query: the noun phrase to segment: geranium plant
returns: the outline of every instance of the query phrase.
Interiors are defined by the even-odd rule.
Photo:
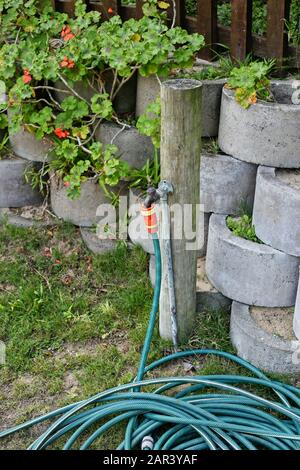
[[[275,60],[265,60],[263,61],[254,61],[247,65],[241,65],[243,66],[233,68],[228,78],[227,87],[235,91],[235,99],[243,108],[247,109],[259,99],[266,101],[270,101],[272,98],[272,93],[271,93],[269,76],[275,64]]]
[[[79,197],[81,183],[92,176],[103,186],[116,186],[122,178],[131,178],[131,170],[125,162],[117,158],[117,148],[113,145],[104,146],[95,139],[95,132],[103,120],[112,120],[124,127],[130,127],[128,116],[119,116],[114,109],[114,100],[124,85],[137,71],[144,76],[153,73],[168,74],[173,67],[187,67],[193,63],[195,53],[203,46],[204,38],[196,34],[189,35],[186,31],[178,27],[169,29],[159,8],[155,10],[153,0],[145,5],[146,16],[139,20],[131,19],[122,23],[120,16],[112,16],[109,21],[101,22],[99,13],[94,11],[88,12],[82,0],[76,0],[74,19],[63,13],[55,12],[50,5],[39,11],[35,0],[12,2],[0,2],[1,21],[0,78],[5,84],[8,96],[7,109],[9,116],[9,133],[18,132],[23,125],[27,131],[33,132],[38,139],[49,138],[53,144],[51,166],[63,179],[70,197]],[[77,91],[76,85],[81,80],[92,92],[89,98]],[[56,97],[58,92],[65,97],[61,102]]]

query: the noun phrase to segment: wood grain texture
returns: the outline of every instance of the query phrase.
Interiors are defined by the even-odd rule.
[[[161,178],[170,181],[174,188],[174,192],[169,198],[169,205],[176,204],[180,211],[186,210],[185,205],[189,205],[192,215],[193,231],[196,232],[196,213],[200,190],[199,186],[201,143],[201,119],[202,97],[202,86],[200,82],[193,80],[172,80],[163,82],[161,90],[162,117],[161,140]],[[174,217],[171,226],[171,236],[175,277],[175,291],[177,306],[178,332],[178,338],[180,342],[186,341],[194,325],[196,309],[196,272],[197,250],[187,250],[187,244],[192,240],[188,240],[186,232],[182,230],[182,238],[174,233]],[[160,332],[163,338],[171,339],[171,328],[168,292],[166,274],[164,274],[162,282],[162,290],[160,302]],[[163,273],[166,265],[166,258],[162,249],[162,259]]]

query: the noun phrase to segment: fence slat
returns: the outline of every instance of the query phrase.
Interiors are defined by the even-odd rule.
[[[251,53],[252,39],[252,0],[232,0],[231,5],[232,5],[231,26],[231,54],[233,58],[239,60],[243,60],[250,51]]]
[[[287,56],[288,52],[288,38],[286,33],[285,20],[289,18],[290,4],[290,0],[268,0],[267,7],[267,46],[268,56],[271,57],[277,58],[279,65],[282,65],[283,58]]]
[[[143,14],[143,10],[142,9],[144,1],[145,0],[136,0],[136,19],[138,19],[142,18]]]
[[[207,45],[201,52],[200,55],[203,59],[207,59],[208,60],[212,58],[214,45],[217,43],[217,0],[197,0],[197,32],[205,37],[205,41]]]
[[[74,16],[75,6],[75,0],[56,0],[56,2],[57,10],[68,14],[70,17]]]

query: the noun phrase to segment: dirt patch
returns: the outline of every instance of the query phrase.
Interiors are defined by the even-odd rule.
[[[275,308],[255,307],[251,307],[250,312],[251,316],[260,328],[273,335],[278,336],[286,340],[297,340],[294,333],[293,328],[293,324],[294,308]]]
[[[284,183],[293,188],[300,191],[300,170],[283,170],[281,169],[276,171],[276,176],[280,178]]]
[[[216,290],[212,285],[208,279],[206,275],[205,264],[206,259],[207,258],[203,257],[202,258],[198,258],[197,263],[197,291],[206,292],[216,292]]]

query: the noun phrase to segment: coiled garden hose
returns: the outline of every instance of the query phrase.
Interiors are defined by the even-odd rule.
[[[144,449],[153,446],[153,450],[238,450],[245,449],[300,450],[300,390],[293,386],[268,379],[260,370],[247,362],[228,353],[210,349],[183,351],[164,357],[146,366],[147,359],[159,304],[161,277],[161,263],[159,242],[156,234],[152,234],[156,260],[156,280],[152,308],[138,373],[135,382],[105,390],[88,399],[61,408],[0,433],[2,438],[48,420],[54,420],[47,430],[28,448],[32,450],[46,449],[64,436],[65,440],[64,449],[77,448],[80,439],[82,450],[90,448],[96,439],[104,435],[107,431],[123,422],[128,423],[124,439],[118,446],[119,450],[140,449],[142,444]],[[174,360],[198,355],[217,356],[230,360],[243,367],[254,376],[218,375],[175,377],[162,377],[145,379],[144,375]],[[251,392],[252,386],[260,387],[266,392],[274,392],[274,399],[270,400]],[[152,386],[152,392],[146,391],[146,386]]]

